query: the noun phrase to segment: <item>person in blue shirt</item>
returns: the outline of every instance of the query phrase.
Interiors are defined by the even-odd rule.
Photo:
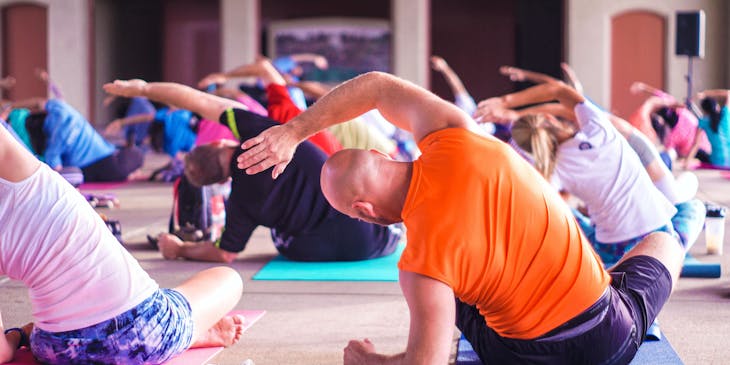
[[[40,110],[27,116],[26,121],[26,127],[35,151],[52,168],[59,171],[65,167],[79,167],[83,172],[85,182],[93,182],[124,181],[133,177],[143,163],[143,155],[141,150],[135,147],[129,147],[118,149],[100,135],[82,115],[70,105],[59,99],[48,99],[36,98],[27,105],[36,107],[31,109]],[[21,102],[15,105],[25,105]]]
[[[148,136],[148,130],[150,126],[150,121],[154,116],[156,112],[156,107],[147,99],[142,97],[126,98],[118,98],[111,96],[106,98],[103,103],[106,107],[110,106],[113,102],[118,101],[117,107],[115,108],[116,120],[126,120],[132,118],[140,118],[144,120],[137,123],[130,123],[124,126],[124,135],[127,146],[142,146],[145,142]]]
[[[700,106],[705,115],[698,120],[698,133],[695,134],[695,140],[692,148],[690,152],[690,156],[696,153],[699,147],[701,135],[704,133],[707,137],[711,145],[710,162],[712,166],[722,168],[730,168],[730,90],[707,90],[697,94],[697,99],[701,100]]]

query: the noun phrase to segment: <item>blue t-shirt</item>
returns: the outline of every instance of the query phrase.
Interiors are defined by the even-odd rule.
[[[192,129],[191,124],[192,112],[184,109],[179,109],[172,111],[168,108],[162,108],[157,111],[155,118],[157,122],[163,123],[164,127],[164,144],[163,148],[166,153],[173,157],[180,151],[189,152],[195,144],[196,134]]]
[[[125,114],[125,117],[147,114],[155,114],[156,110],[152,103],[146,97],[132,97]],[[126,126],[126,134],[128,139],[132,137],[134,138],[135,145],[141,145],[147,135],[147,131],[150,123],[139,123],[137,124]]]
[[[83,168],[111,155],[115,152],[115,147],[103,138],[81,114],[63,101],[55,99],[51,99],[46,102],[45,108],[47,115],[44,122],[43,131],[46,137],[46,149],[44,153],[45,162],[54,169],[57,165]]]
[[[714,165],[726,167],[730,167],[730,111],[727,106],[721,108],[720,120],[717,133],[711,128],[711,122],[709,117],[700,118],[699,123],[699,127],[703,129],[707,136],[712,148],[710,158],[710,162]]]
[[[290,72],[297,66],[296,60],[295,62],[291,57],[287,56],[282,56],[274,59],[272,63],[279,72],[283,74],[289,74],[293,81],[299,81],[299,78]],[[294,103],[299,109],[303,110],[307,109],[306,98],[304,92],[300,88],[293,86],[288,86],[287,89],[289,93],[290,97]]]
[[[12,110],[8,116],[9,124],[15,135],[24,145],[27,148],[35,155],[37,155],[37,153],[33,148],[30,136],[27,130],[26,125],[26,120],[31,111],[25,108],[18,108]]]

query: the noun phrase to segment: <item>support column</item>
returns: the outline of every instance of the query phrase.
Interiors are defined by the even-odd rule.
[[[86,117],[90,119],[90,101],[89,84],[91,75],[89,62],[90,58],[89,29],[89,2],[85,0],[71,0],[73,1],[49,2],[48,13],[48,53],[49,57],[48,64],[48,72],[61,89],[67,102],[75,108]]]
[[[430,87],[429,70],[430,42],[430,0],[392,0],[391,4],[392,8],[393,48],[393,73],[398,76],[411,81],[418,85],[426,88]]]
[[[260,10],[259,0],[221,0],[221,52],[222,70],[228,70],[239,65],[246,63],[253,62],[256,56],[260,53],[259,36],[260,32],[259,28]]]

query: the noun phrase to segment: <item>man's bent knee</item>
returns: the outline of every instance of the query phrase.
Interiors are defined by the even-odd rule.
[[[631,257],[642,255],[654,257],[662,263],[668,270],[672,276],[673,283],[676,283],[680,273],[685,253],[681,246],[675,237],[665,232],[654,232],[648,235],[623,257],[621,262]]]

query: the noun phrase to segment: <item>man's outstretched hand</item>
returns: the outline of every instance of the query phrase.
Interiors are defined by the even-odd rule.
[[[147,82],[143,80],[139,79],[134,79],[130,80],[115,80],[114,82],[105,84],[103,88],[107,93],[119,96],[130,97],[143,96],[144,90],[147,86]]]
[[[293,128],[289,127],[289,123],[272,127],[264,131],[257,136],[243,142],[240,148],[247,150],[237,158],[237,167],[244,170],[247,174],[252,175],[263,171],[273,166],[272,174],[272,178],[276,179],[284,170],[293,157],[295,151],[300,141]]]

